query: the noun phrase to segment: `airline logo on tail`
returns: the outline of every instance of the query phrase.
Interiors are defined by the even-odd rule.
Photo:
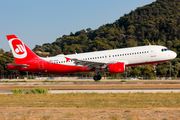
[[[14,57],[19,58],[21,59],[26,57],[27,55],[27,53],[24,43],[23,43],[17,38],[13,38],[9,40],[9,43],[12,50],[12,52],[14,56]]]

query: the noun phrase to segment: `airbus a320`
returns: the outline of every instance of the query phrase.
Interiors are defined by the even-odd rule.
[[[154,67],[155,63],[158,63],[168,61],[174,59],[177,55],[175,52],[170,50],[166,47],[158,45],[151,45],[135,47],[116,49],[91,52],[74,54],[65,55],[61,54],[53,57],[45,57],[47,58],[37,56],[34,52],[27,47],[19,38],[14,35],[7,35],[7,38],[14,57],[15,59],[15,63],[8,63],[7,66],[10,69],[40,73],[62,74],[69,73],[82,72],[86,72],[95,71],[95,76],[92,78],[96,81],[101,79],[101,77],[100,72],[104,71],[108,71],[111,73],[122,73],[126,71],[126,67],[131,66],[143,65],[148,64],[152,64]]]

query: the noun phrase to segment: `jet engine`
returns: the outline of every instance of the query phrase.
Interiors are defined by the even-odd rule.
[[[125,66],[124,62],[121,62],[117,63],[110,64],[107,66],[107,70],[111,73],[121,73],[125,72]]]

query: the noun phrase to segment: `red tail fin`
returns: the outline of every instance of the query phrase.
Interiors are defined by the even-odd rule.
[[[25,45],[19,38],[14,35],[7,35],[7,38],[10,46],[12,50],[12,52],[14,56],[16,63],[19,63],[30,60],[37,58],[39,57]]]

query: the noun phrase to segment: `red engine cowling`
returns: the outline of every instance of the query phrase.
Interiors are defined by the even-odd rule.
[[[107,68],[110,73],[121,73],[125,72],[125,66],[124,62],[121,62],[117,63],[109,64]]]

